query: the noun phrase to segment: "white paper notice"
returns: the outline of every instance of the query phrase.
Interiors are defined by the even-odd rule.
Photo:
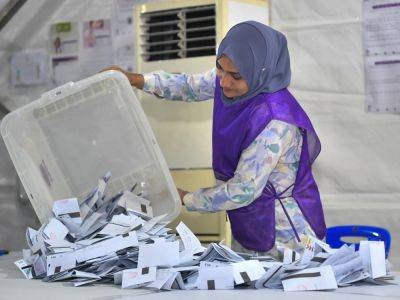
[[[100,19],[83,22],[82,28],[83,48],[80,54],[80,60],[81,76],[90,76],[113,64],[113,52],[111,32],[111,25],[109,19]]]
[[[369,112],[400,112],[400,87],[399,83],[400,73],[400,36],[397,29],[400,21],[400,1],[365,0],[363,3],[363,26],[364,44],[365,66],[366,100],[366,110]]]
[[[134,71],[135,63],[135,46],[134,41],[135,41],[133,21],[132,19],[133,13],[133,6],[136,4],[134,0],[115,0],[114,3],[114,11],[112,19],[113,35],[114,56],[114,60],[115,64],[130,72]]]
[[[52,61],[53,79],[56,84],[62,84],[71,81],[75,81],[81,79],[78,57],[79,55],[79,39],[78,22],[63,22],[61,23],[52,24],[50,28],[51,55]]]
[[[48,57],[44,51],[21,51],[13,54],[11,58],[11,82],[13,86],[26,85],[33,85],[42,84],[46,83],[47,79],[47,70],[48,62],[47,64]]]

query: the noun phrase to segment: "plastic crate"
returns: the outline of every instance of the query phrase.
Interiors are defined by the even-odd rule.
[[[108,187],[109,194],[113,195],[125,189],[130,189],[136,183],[143,183],[147,189],[146,195],[153,208],[154,216],[167,214],[164,220],[170,222],[179,214],[181,207],[180,199],[166,163],[145,115],[135,94],[127,79],[122,73],[115,71],[107,71],[74,83],[69,83],[43,94],[41,98],[8,114],[1,123],[1,133],[24,188],[41,223],[46,222],[51,214],[53,201],[76,196],[80,201],[89,193],[91,189],[106,172],[110,171],[112,175]]]

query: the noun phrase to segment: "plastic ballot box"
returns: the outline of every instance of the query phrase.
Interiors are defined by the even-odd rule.
[[[71,82],[46,93],[39,99],[8,114],[1,123],[1,133],[21,181],[39,219],[44,224],[51,215],[53,201],[74,197],[82,201],[92,188],[104,174],[111,171],[111,178],[108,183],[108,193],[114,195],[138,184],[142,190],[143,196],[150,201],[155,216],[166,214],[165,221],[172,221],[180,212],[181,202],[167,165],[140,104],[128,80],[122,73],[115,71],[107,71],[77,82]]]

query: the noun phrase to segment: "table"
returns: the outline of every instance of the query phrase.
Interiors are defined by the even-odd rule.
[[[244,299],[253,300],[260,300],[275,299],[284,300],[288,299],[303,300],[310,300],[314,299],[323,300],[334,300],[338,299],[342,300],[365,299],[371,300],[400,299],[400,273],[394,272],[396,279],[392,281],[395,285],[378,286],[372,285],[353,286],[338,289],[334,291],[298,292],[284,292],[280,290],[265,289],[261,290],[246,289],[226,290],[204,291],[199,290],[183,291],[178,290],[172,291],[152,291],[144,289],[122,289],[118,286],[109,284],[98,284],[90,286],[74,287],[65,282],[46,283],[39,280],[27,280],[13,263],[21,257],[20,253],[15,252],[1,257],[0,258],[0,299],[27,300],[60,300],[64,299],[73,300],[83,299],[102,300],[119,300],[138,299],[153,300],[158,299],[167,300],[172,299],[195,300],[207,300],[211,299],[222,300],[240,300]]]

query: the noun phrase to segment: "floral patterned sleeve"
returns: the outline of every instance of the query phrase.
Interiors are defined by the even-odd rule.
[[[204,188],[192,193],[188,193],[183,200],[188,211],[211,212],[236,209],[248,205],[260,196],[269,178],[271,173],[276,167],[279,160],[282,155],[291,155],[295,152],[290,150],[298,147],[298,128],[294,126],[281,121],[272,120],[266,127],[257,137],[248,148],[242,152],[234,177],[229,180],[211,188]],[[290,175],[297,170],[287,170],[287,179],[284,171],[280,179],[280,184],[285,185],[285,179],[289,182],[294,179]],[[296,163],[295,168],[298,168]]]
[[[178,74],[172,73],[168,73],[164,71],[159,71],[143,74],[144,78],[144,82],[143,91],[154,94],[155,96],[172,100],[178,100],[191,102],[196,101],[201,101],[210,99],[214,97],[216,70],[214,68],[206,72],[197,74],[188,74],[182,73]]]

